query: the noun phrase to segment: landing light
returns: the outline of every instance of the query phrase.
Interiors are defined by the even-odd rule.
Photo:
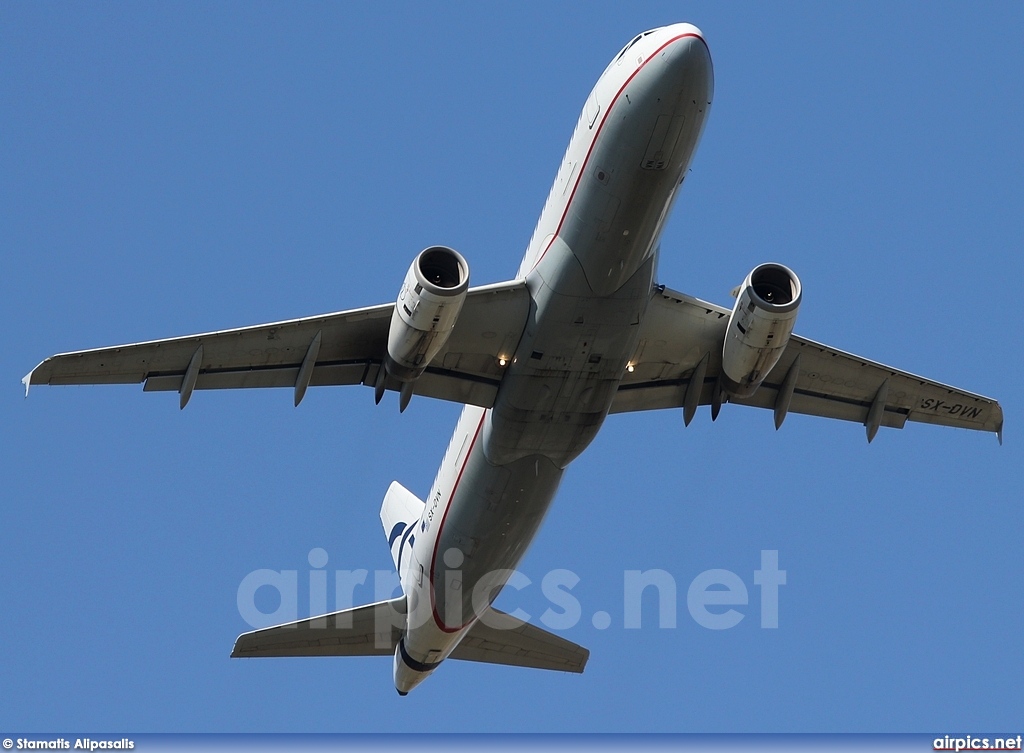
[[[635,368],[634,364],[631,362],[627,364],[626,368],[627,372],[632,373],[633,373]]]
[[[505,367],[507,364],[507,359],[504,357],[499,357],[498,359],[498,363],[500,367]]]

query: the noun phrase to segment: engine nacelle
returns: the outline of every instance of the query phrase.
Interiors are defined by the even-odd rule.
[[[454,250],[443,246],[434,246],[424,250],[413,261],[400,290],[390,325],[385,366],[388,374],[401,382],[410,382],[418,378],[445,344],[453,329],[466,297],[469,285],[469,268],[465,259]]]
[[[749,397],[754,393],[781,357],[792,333],[801,300],[802,291],[800,281],[792,271],[780,264],[766,263],[753,269],[738,290],[734,307],[730,317],[723,346],[722,367],[722,387],[729,394],[738,397]]]

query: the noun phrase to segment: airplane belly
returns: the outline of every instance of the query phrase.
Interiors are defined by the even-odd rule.
[[[557,490],[563,471],[547,458],[537,455],[525,457],[509,465],[495,466],[488,462],[480,450],[472,455],[439,530],[429,568],[434,589],[433,612],[436,623],[448,630],[458,629],[472,622],[491,602],[508,579],[534,537]]]
[[[710,58],[703,40],[682,28],[685,32],[660,45],[649,58],[617,68],[614,61],[591,94],[520,270],[532,298],[527,324],[490,409],[466,408],[426,506],[415,548],[416,566],[410,569],[408,627],[396,659],[396,685],[402,690],[413,686],[449,656],[510,577],[537,532],[557,490],[565,467],[589,445],[604,421],[637,344],[653,287],[659,235],[701,134],[713,87]]]
[[[607,113],[584,164],[573,196],[566,209],[558,234],[580,261],[591,291],[597,295],[609,295],[623,285],[655,250],[656,243],[702,132],[712,94],[711,60],[703,41],[688,37],[659,52],[624,84],[603,80],[595,90],[597,97],[610,100]]]
[[[419,674],[446,658],[481,612],[490,604],[526,551],[540,525],[561,480],[563,471],[546,457],[534,455],[503,466],[488,462],[482,447],[482,429],[489,411],[468,407],[462,417],[453,442],[453,453],[447,457],[417,530],[414,559],[402,587],[408,595],[408,625],[402,649]]]
[[[588,446],[604,421],[628,363],[634,352],[653,283],[654,257],[649,257],[626,283],[610,296],[593,296],[579,260],[561,239],[555,239],[543,264],[527,279],[533,296],[532,315],[497,393],[495,404],[483,428],[483,451],[490,462],[501,466],[535,454],[549,458],[557,467],[564,468]]]
[[[489,461],[500,466],[533,454],[544,455],[563,468],[587,447],[601,426],[636,345],[654,279],[658,239],[702,131],[714,88],[711,60],[702,38],[685,34],[660,46],[649,58],[621,68],[615,61],[601,78],[587,103],[599,116],[591,118],[585,109],[523,264],[537,258],[525,275],[534,305],[518,349],[499,388],[492,414],[485,425],[483,449]],[[561,202],[573,175],[578,176],[567,199]]]

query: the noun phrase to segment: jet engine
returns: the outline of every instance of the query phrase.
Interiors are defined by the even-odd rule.
[[[781,357],[793,330],[802,294],[800,281],[791,270],[781,264],[765,263],[753,269],[737,290],[736,301],[730,317],[723,346],[722,365],[722,389],[733,397],[749,397],[754,393]]]
[[[411,383],[418,378],[445,344],[453,329],[466,297],[469,284],[469,267],[465,259],[453,249],[442,246],[434,246],[424,250],[415,258],[403,282],[391,320],[385,362],[386,374],[403,383],[403,402],[407,403],[411,390]],[[378,401],[384,390],[384,373],[378,379]]]

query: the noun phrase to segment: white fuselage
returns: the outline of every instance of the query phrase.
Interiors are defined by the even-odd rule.
[[[700,137],[714,90],[710,54],[698,28],[680,23],[639,35],[610,63],[587,100],[518,273],[532,295],[530,315],[517,350],[509,359],[493,408],[465,407],[435,480],[411,545],[402,547],[399,567],[407,600],[407,630],[395,657],[395,685],[400,692],[408,692],[448,656],[507,580],[530,544],[553,498],[565,467],[590,444],[607,414],[620,381],[633,356],[654,282],[660,234]]]

